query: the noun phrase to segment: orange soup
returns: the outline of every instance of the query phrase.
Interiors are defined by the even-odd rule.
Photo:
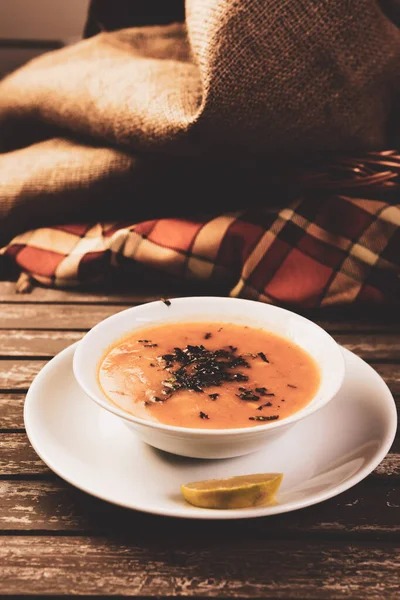
[[[286,418],[304,407],[313,397],[319,385],[320,379],[318,367],[310,355],[292,342],[264,330],[230,323],[192,323],[183,322],[143,329],[123,339],[109,349],[102,360],[98,372],[99,383],[107,397],[120,408],[138,417],[170,425],[193,428],[241,428],[270,423]]]

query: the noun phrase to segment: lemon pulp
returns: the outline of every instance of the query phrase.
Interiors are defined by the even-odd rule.
[[[274,497],[280,486],[283,477],[283,473],[264,473],[262,474],[255,474],[236,476],[225,479],[216,479],[194,482],[182,485],[181,490],[183,497],[191,504],[197,507],[219,509],[231,509],[253,507],[270,502]]]

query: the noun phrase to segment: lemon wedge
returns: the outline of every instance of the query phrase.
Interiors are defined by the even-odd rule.
[[[280,486],[283,477],[283,473],[266,473],[262,474],[255,474],[236,476],[225,479],[217,479],[195,482],[181,485],[181,492],[186,501],[195,506],[204,508],[221,509],[233,509],[249,507],[254,507],[271,501],[274,497]]]

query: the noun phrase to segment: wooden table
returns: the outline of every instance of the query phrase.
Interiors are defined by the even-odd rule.
[[[391,452],[371,476],[352,489],[331,500],[310,508],[279,516],[240,522],[191,522],[151,516],[118,508],[86,495],[55,476],[37,457],[25,436],[23,418],[24,396],[33,378],[53,355],[77,340],[98,321],[128,306],[149,299],[149,294],[100,295],[65,292],[35,288],[30,294],[16,295],[14,283],[2,282],[0,286],[0,390],[1,498],[0,595],[99,596],[111,595],[144,598],[175,596],[196,597],[299,599],[349,598],[388,599],[400,598],[399,583],[400,444],[398,439]],[[393,393],[400,398],[400,317],[381,309],[379,318],[357,311],[350,315],[345,311],[319,314],[316,319],[342,344],[370,362],[388,383]]]

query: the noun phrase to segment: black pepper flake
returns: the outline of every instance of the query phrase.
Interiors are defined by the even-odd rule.
[[[257,409],[258,410],[262,410],[264,406],[265,407],[271,407],[272,405],[272,403],[270,402],[268,402],[264,404],[259,406]]]
[[[145,342],[144,347],[151,348],[156,347],[159,345],[156,343],[148,343],[146,344]]]
[[[255,391],[262,396],[266,395],[267,391],[267,388],[263,387],[259,387],[255,388]]]
[[[297,389],[297,386],[291,384],[287,384],[288,387],[292,388]]]
[[[163,402],[163,398],[162,400],[161,398],[157,396],[153,396],[151,400],[154,402]]]
[[[168,307],[171,305],[171,301],[168,299],[163,298],[161,299],[164,304]]]
[[[279,419],[279,416],[277,415],[268,416],[266,415],[259,415],[250,417],[249,416],[249,420],[256,421],[271,421]]]
[[[283,402],[285,402],[285,399],[280,400]]]
[[[209,396],[211,400],[215,400],[219,397],[219,393],[211,393],[213,394],[209,394]]]
[[[255,395],[254,393],[249,390],[247,391],[239,393],[241,394],[237,394],[235,395],[241,399],[241,400],[250,401],[255,401],[259,400],[259,396]]]
[[[143,339],[139,339],[138,342],[143,343],[150,343],[151,341],[152,340]]]
[[[209,419],[209,416],[205,413],[201,411],[200,411],[199,415],[201,419]]]
[[[204,339],[210,339],[212,337],[212,333],[211,332],[207,332],[204,336]]]
[[[231,381],[248,381],[249,377],[243,374],[239,373],[236,373],[232,375]]]
[[[150,367],[155,367],[157,366],[153,363],[150,363]]]
[[[258,352],[258,355],[264,362],[269,363],[269,361],[263,352]]]

